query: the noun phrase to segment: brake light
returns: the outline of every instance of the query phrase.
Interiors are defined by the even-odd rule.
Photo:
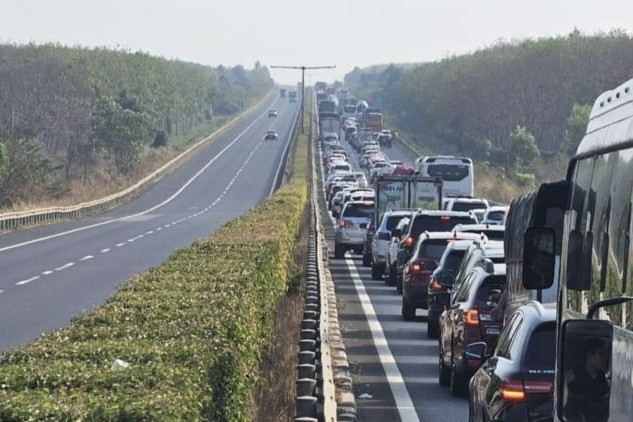
[[[350,221],[344,219],[340,219],[339,221],[339,225],[340,227],[344,227],[353,225],[354,224]]]
[[[413,245],[413,238],[410,236],[409,236],[404,239],[403,243],[405,247],[412,247]]]
[[[430,287],[433,291],[438,292],[442,290],[442,287],[439,282],[435,279],[434,279],[432,283],[431,282]]]
[[[478,327],[479,325],[479,313],[477,309],[470,309],[466,311],[465,311],[463,315],[463,318],[466,325],[472,327]]]
[[[501,386],[499,390],[500,394],[504,401],[512,403],[519,403],[525,401],[525,393],[522,381],[511,380],[503,381]]]
[[[444,221],[449,220],[452,218],[449,216],[441,216],[441,218],[440,216],[441,220],[446,220]]]
[[[376,234],[376,238],[379,240],[383,240],[390,241],[391,239],[390,233],[386,232],[379,232]]]
[[[411,262],[410,267],[411,274],[412,273],[419,273],[422,271],[423,265],[421,262],[413,261],[415,262]]]

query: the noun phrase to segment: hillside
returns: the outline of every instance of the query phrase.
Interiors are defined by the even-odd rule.
[[[633,39],[619,30],[606,34],[588,36],[577,32],[561,37],[500,43],[467,55],[451,57],[437,62],[403,66],[397,64],[355,71],[346,76],[345,83],[361,98],[382,106],[387,121],[421,149],[430,153],[457,153],[469,155],[478,161],[488,161],[501,168],[513,167],[513,173],[536,173],[537,181],[564,175],[565,165],[557,162],[567,130],[572,144],[579,141],[583,131],[573,131],[574,127],[585,125],[589,107],[600,93],[616,86],[633,76]],[[517,163],[513,153],[511,132],[524,139],[532,135],[538,149],[536,160]],[[574,118],[570,119],[575,104]]]
[[[273,84],[267,69],[256,63],[252,71],[241,67],[212,67],[151,56],[145,53],[115,50],[72,48],[56,45],[6,45],[0,45],[0,209],[19,208],[25,204],[39,204],[59,201],[73,195],[100,197],[109,185],[125,184],[145,168],[174,154],[176,150],[245,107],[269,91]]]

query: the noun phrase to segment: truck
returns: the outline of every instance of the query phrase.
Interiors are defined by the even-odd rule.
[[[280,97],[282,98],[286,98],[286,94],[287,90],[284,88],[280,88],[279,93],[280,93]]]
[[[297,91],[293,90],[292,90],[288,92],[289,103],[290,102],[297,102]]]
[[[383,129],[383,118],[382,113],[378,112],[366,112],[364,116],[364,124],[365,128],[371,129],[375,132],[381,132]]]
[[[319,116],[319,137],[321,141],[326,141],[336,139],[337,141],[339,140],[340,128],[341,124],[340,119],[337,114],[333,113],[325,113]]]
[[[555,260],[557,273],[560,261],[565,200],[565,184],[560,182],[545,183],[537,190],[518,197],[511,201],[506,220],[504,239],[504,250],[506,263],[507,287],[504,292],[506,305],[503,314],[505,320],[524,303],[534,300],[544,303],[556,303],[558,291],[557,283],[545,289],[526,289],[523,285],[523,261],[525,233],[528,227],[538,227],[551,229],[555,235]],[[535,204],[539,204],[538,209]]]
[[[338,99],[334,96],[330,96],[318,103],[318,108],[319,116],[326,114],[324,113],[331,114],[335,114],[340,118],[340,112],[339,108]]]
[[[374,222],[379,223],[383,213],[388,210],[412,208],[433,209],[441,209],[443,180],[439,178],[424,177],[417,175],[381,175],[376,178],[374,188],[375,193],[374,216]]]

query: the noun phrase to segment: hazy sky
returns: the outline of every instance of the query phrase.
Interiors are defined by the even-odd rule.
[[[356,66],[387,63],[435,61],[450,55],[468,53],[503,40],[510,40],[569,34],[574,28],[589,34],[619,28],[633,35],[633,0],[320,0],[309,2],[302,0],[124,0],[0,0],[0,41],[13,43],[52,42],[73,46],[120,48],[209,65],[242,65],[251,69],[257,60],[266,65],[314,66],[335,65],[333,70],[306,71],[306,82],[339,80]],[[294,83],[300,80],[300,72],[292,70],[271,70],[271,74],[278,83]]]

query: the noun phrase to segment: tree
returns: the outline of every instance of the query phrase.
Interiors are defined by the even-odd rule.
[[[563,141],[561,147],[560,153],[568,157],[574,155],[580,142],[585,134],[592,106],[589,104],[582,105],[575,103],[572,108],[571,115],[567,118]]]
[[[513,132],[510,133],[509,138],[510,151],[509,151],[507,163],[507,170],[512,174],[525,169],[532,165],[536,159],[540,158],[540,152],[534,137],[527,128],[517,125]]]

